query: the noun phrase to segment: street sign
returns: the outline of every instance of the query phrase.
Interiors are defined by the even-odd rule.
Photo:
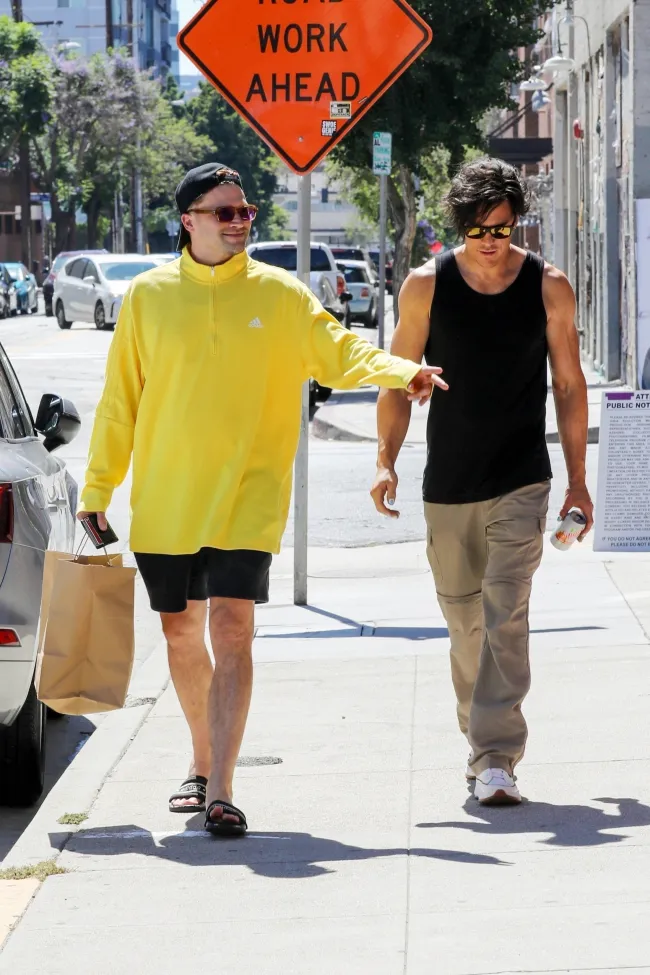
[[[389,133],[377,132],[373,134],[373,173],[380,176],[384,175],[389,176],[392,168],[392,135]]]
[[[431,29],[405,0],[303,0],[299,5],[292,0],[209,0],[178,35],[178,46],[205,76],[284,161],[298,174],[311,172],[433,40]]]

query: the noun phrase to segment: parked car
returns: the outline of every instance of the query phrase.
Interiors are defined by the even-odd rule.
[[[364,262],[369,266],[373,280],[379,281],[378,266],[378,262],[375,262],[369,250],[363,247],[358,247],[337,245],[330,247],[338,263],[339,262],[357,261]]]
[[[347,289],[353,296],[349,305],[352,320],[361,322],[365,327],[372,328],[378,327],[378,288],[374,281],[373,273],[366,261],[349,260],[351,261],[339,261],[338,266],[345,276]]]
[[[393,257],[391,252],[387,251],[385,268],[386,272],[386,289],[389,295],[393,295]],[[379,253],[379,249],[371,249],[369,252],[370,256],[377,268],[379,268],[380,262]]]
[[[114,329],[124,295],[133,279],[139,274],[158,266],[158,262],[153,257],[139,254],[107,254],[92,256],[83,255],[69,260],[59,271],[55,280],[53,302],[58,325],[62,329],[69,329],[74,322],[93,322],[98,330]]]
[[[81,421],[74,405],[59,395],[47,394],[42,397],[35,422],[5,350],[0,346],[0,805],[29,806],[39,798],[43,789],[47,710],[37,699],[34,684],[38,627],[45,552],[49,549],[72,552],[74,544],[77,486],[63,462],[52,453],[60,446],[71,442],[79,431]]]
[[[18,302],[15,283],[4,265],[0,264],[0,318],[6,318],[17,314]]]
[[[30,313],[34,314],[38,312],[38,288],[35,276],[28,270],[24,264],[17,262],[5,262],[4,266],[8,272],[14,284],[17,298],[17,310],[24,315]]]
[[[83,254],[87,255],[104,254],[110,253],[105,249],[98,250],[74,250],[61,252],[55,258],[44,281],[42,290],[45,306],[45,316],[52,317],[54,313],[53,302],[54,285],[58,273],[69,258]]]
[[[345,276],[340,270],[329,247],[324,244],[311,242],[310,287],[325,309],[347,328],[351,328],[351,316],[349,303],[353,297],[346,287]],[[297,276],[297,244],[294,240],[288,242],[258,242],[250,245],[247,249],[250,256],[255,260],[285,269]],[[322,386],[312,379],[310,383],[310,400],[313,406],[316,400],[326,401],[332,393],[331,388]]]

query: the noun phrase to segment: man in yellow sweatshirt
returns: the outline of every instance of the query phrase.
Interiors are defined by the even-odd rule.
[[[367,383],[403,390],[409,398],[427,402],[434,384],[445,387],[438,370],[388,355],[346,330],[323,309],[310,290],[285,271],[250,260],[245,249],[257,208],[247,202],[238,174],[215,163],[190,171],[178,187],[176,197],[182,220],[181,259],[138,276],[125,296],[108,359],[105,387],[97,409],[79,518],[95,512],[102,528],[114,489],[122,483],[133,458],[131,547],[168,643],[171,675],[191,733],[193,754],[189,777],[170,801],[171,811],[189,813],[206,810],[206,830],[229,834],[244,833],[248,825],[242,811],[233,806],[233,777],[251,700],[254,606],[268,600],[270,561],[279,550],[290,503],[293,463],[299,437],[302,385],[312,375],[324,386],[352,389]],[[215,668],[207,652],[204,635],[208,613]]]

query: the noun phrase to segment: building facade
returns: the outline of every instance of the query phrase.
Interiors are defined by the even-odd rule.
[[[552,72],[554,111],[554,158],[555,260],[567,273],[577,293],[582,351],[585,358],[608,380],[620,379],[631,385],[650,389],[650,296],[647,285],[648,239],[650,235],[650,0],[573,0],[553,9],[548,32],[555,56],[564,57],[568,66]]]
[[[178,68],[178,50],[176,44],[178,19],[177,0],[23,0],[23,17],[38,27],[45,45],[52,53],[73,52],[86,56],[120,47],[132,49],[140,70],[152,70],[159,78]],[[0,10],[11,16],[10,0],[1,0]]]
[[[365,243],[367,234],[357,208],[345,199],[342,186],[328,175],[325,164],[321,163],[311,175],[312,196],[312,240],[332,245],[351,243]],[[274,202],[287,212],[288,218],[286,233],[286,239],[296,239],[298,226],[298,186],[299,177],[282,164],[278,171],[278,184]]]

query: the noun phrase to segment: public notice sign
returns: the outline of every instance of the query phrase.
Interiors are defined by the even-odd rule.
[[[594,549],[598,551],[629,551],[650,552],[650,392],[605,392],[602,405],[600,436],[599,464]]]
[[[432,30],[405,0],[268,0],[209,0],[178,35],[178,46],[204,75],[283,160],[300,175],[311,171],[371,108],[432,41]]]

